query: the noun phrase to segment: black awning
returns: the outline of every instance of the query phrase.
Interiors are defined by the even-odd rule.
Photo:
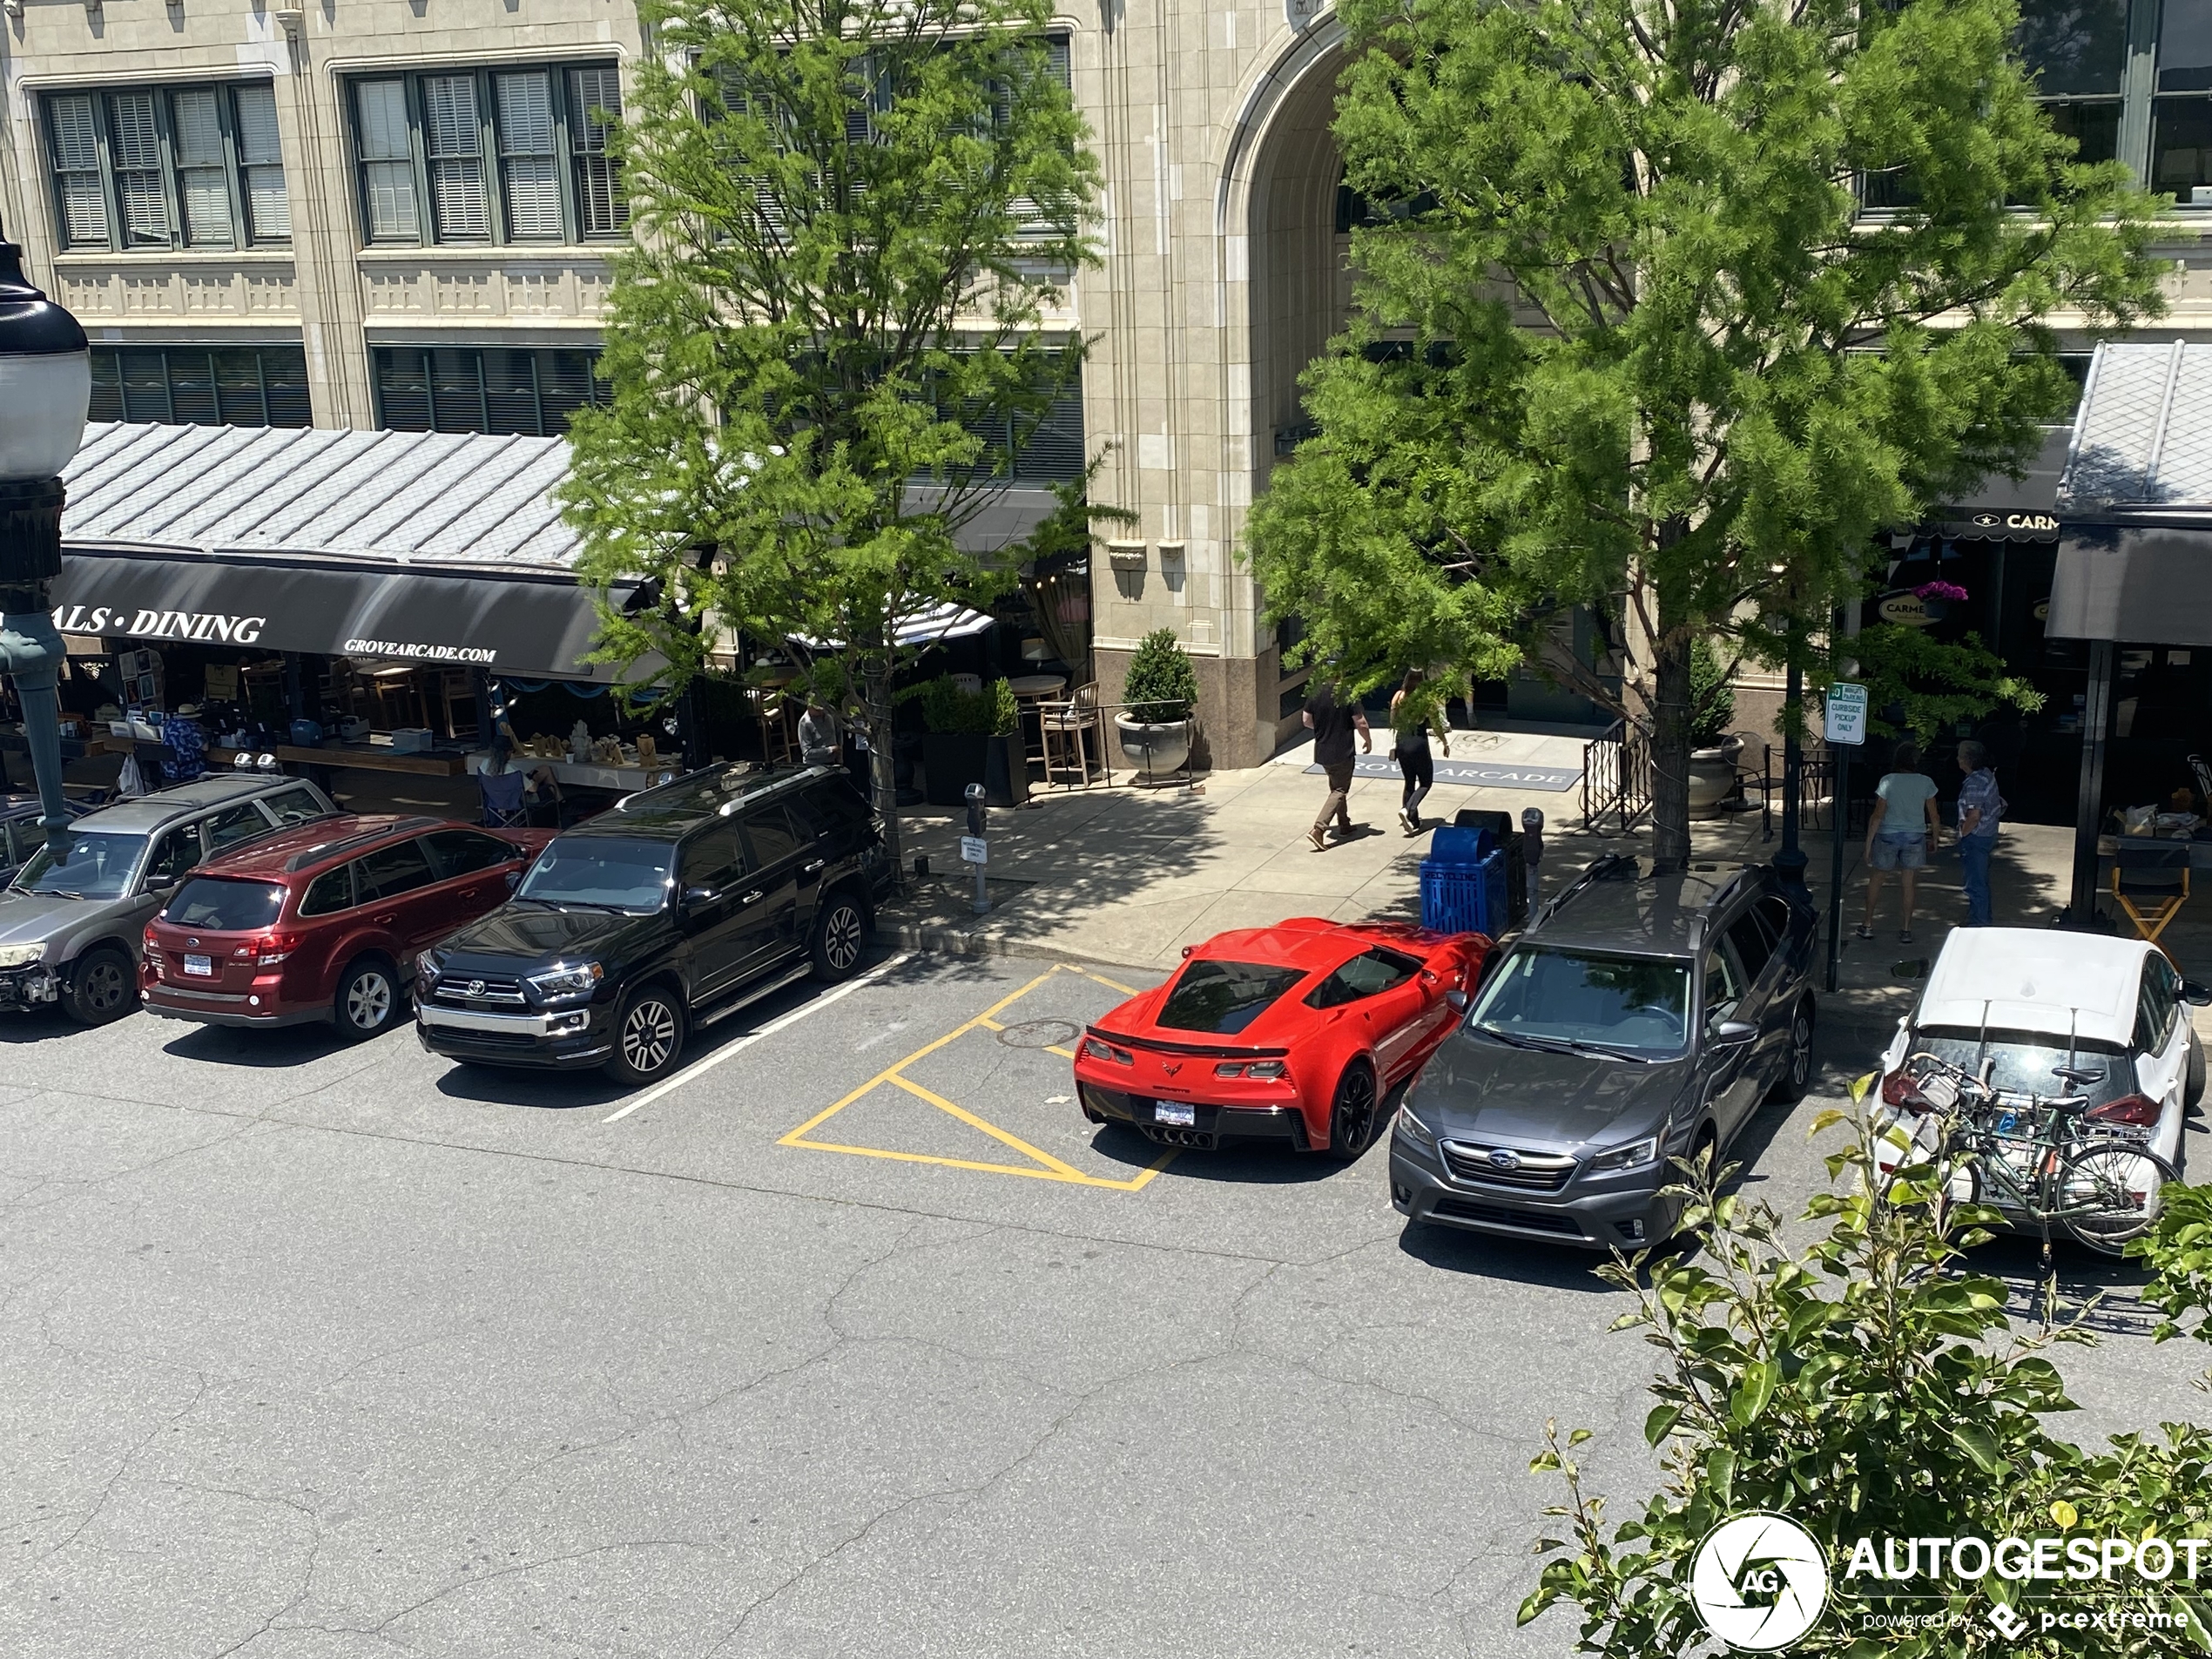
[[[2175,528],[2076,527],[2070,527],[2060,543],[2047,627],[2048,637],[2191,646],[2212,646],[2212,530]]]
[[[418,661],[427,666],[483,668],[489,671],[609,682],[651,671],[651,664],[636,664],[624,676],[610,664],[584,662],[599,626],[590,592],[571,577],[535,572],[502,575],[369,568],[241,555],[233,557],[139,556],[125,551],[65,548],[62,572],[53,583],[54,622],[62,631],[159,643],[234,644],[278,651]]]

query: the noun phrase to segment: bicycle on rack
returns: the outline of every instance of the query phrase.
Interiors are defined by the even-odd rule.
[[[2124,1127],[2103,1123],[2083,1095],[2049,1096],[1996,1089],[1982,1076],[1924,1051],[1907,1057],[1903,1069],[1912,1081],[1912,1161],[1930,1161],[1952,1203],[1994,1207],[2022,1216],[2040,1231],[2047,1266],[2054,1224],[2093,1252],[2120,1258],[2131,1242],[2148,1234],[2157,1223],[2165,1184],[2180,1180],[2176,1170]],[[2060,1069],[2060,1082],[2078,1084],[2092,1078]]]

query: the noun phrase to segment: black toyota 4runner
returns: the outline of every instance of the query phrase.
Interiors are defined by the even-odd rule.
[[[892,878],[875,814],[846,775],[821,767],[778,772],[726,765],[692,773],[624,799],[611,810],[556,838],[531,867],[508,902],[417,958],[417,1036],[432,1053],[486,1064],[572,1068],[601,1065],[617,1080],[635,1084],[663,1076],[676,1065],[688,1032],[810,973],[825,981],[844,980],[859,969],[874,903]]]

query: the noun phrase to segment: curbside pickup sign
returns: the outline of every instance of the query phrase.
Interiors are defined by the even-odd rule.
[[[1830,687],[1824,700],[1824,734],[1830,745],[1862,745],[1865,743],[1868,707],[1868,689],[1862,684],[1838,682]]]

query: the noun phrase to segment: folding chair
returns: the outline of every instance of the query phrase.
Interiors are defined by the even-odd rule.
[[[526,776],[523,772],[512,770],[502,772],[480,772],[476,774],[482,806],[482,824],[488,827],[523,827],[527,824],[524,799]]]
[[[2115,900],[2134,925],[2139,936],[2156,945],[2171,961],[2171,954],[2159,941],[2159,935],[2181,911],[2190,894],[2189,844],[2137,838],[2121,838],[2117,846],[2110,889]]]

